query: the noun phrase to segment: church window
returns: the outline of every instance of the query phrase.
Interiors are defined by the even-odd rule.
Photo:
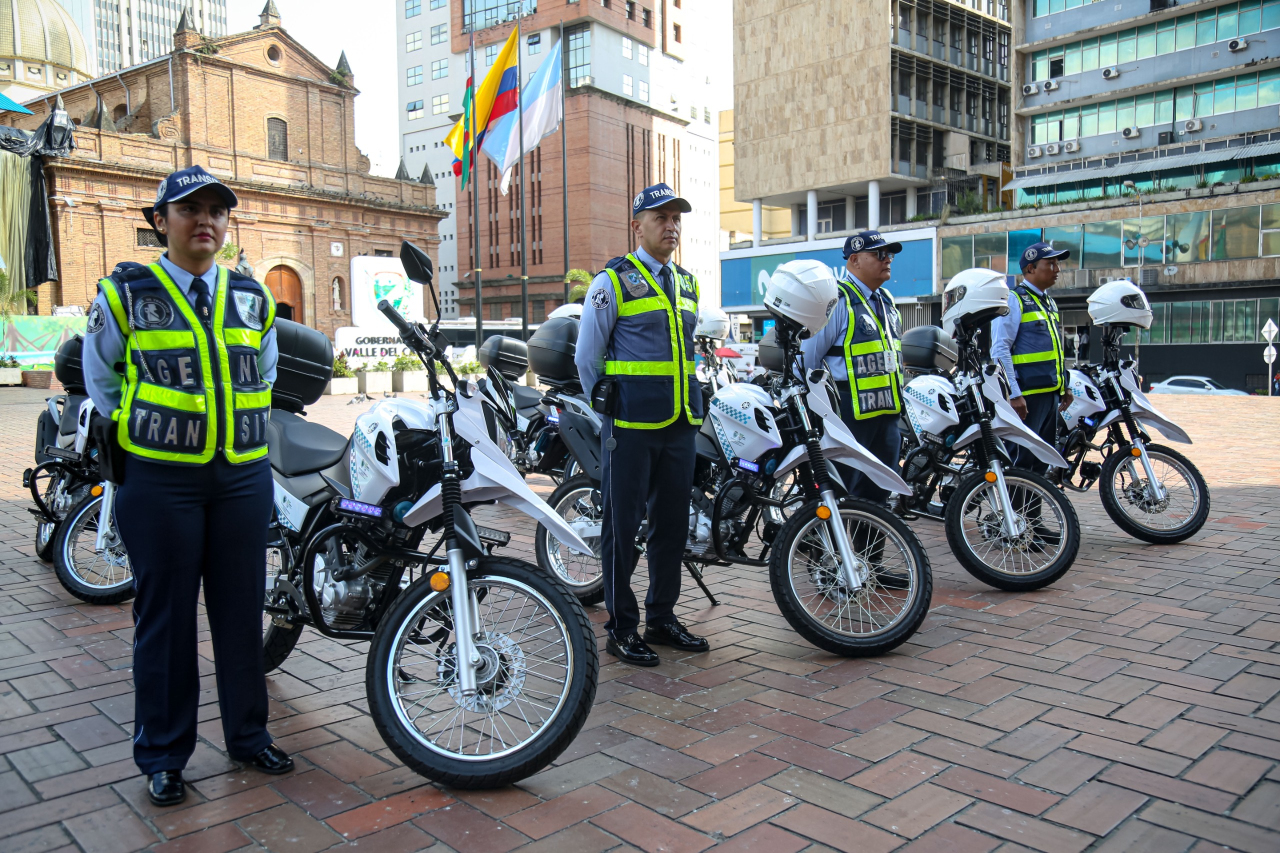
[[[289,155],[287,125],[283,119],[277,118],[267,118],[267,136],[268,158],[273,160],[288,161]]]

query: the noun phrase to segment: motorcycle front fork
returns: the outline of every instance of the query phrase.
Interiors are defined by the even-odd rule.
[[[820,505],[828,510],[830,515],[826,522],[840,558],[839,570],[842,584],[852,591],[860,590],[865,584],[869,575],[869,567],[866,562],[857,558],[847,529],[840,514],[838,499],[832,490],[826,489],[820,495]]]
[[[1142,468],[1146,475],[1146,485],[1145,490],[1149,499],[1153,502],[1157,503],[1166,499],[1167,492],[1157,477],[1149,457],[1146,446],[1141,437],[1135,437],[1130,442],[1131,446],[1130,457],[1125,463],[1126,470],[1134,483],[1139,481],[1138,473],[1134,465],[1133,457],[1136,455],[1140,460]],[[1132,450],[1137,450],[1138,454],[1133,454]]]
[[[450,597],[453,619],[458,685],[463,697],[473,697],[478,691],[477,672],[483,662],[474,638],[479,631],[478,603],[470,591],[466,571],[477,566],[476,560],[468,560],[454,538],[447,551],[450,583]],[[452,426],[447,398],[442,394],[433,402],[437,408],[437,432],[441,440],[442,461],[446,472],[453,468],[453,476],[457,478]],[[445,499],[443,509],[446,514],[454,511],[453,501]]]
[[[1015,539],[1026,531],[1026,522],[1016,510],[1010,496],[1002,463],[997,459],[992,459],[988,473],[994,474],[998,501],[1000,506],[1002,518],[1002,532],[1008,539]]]
[[[107,480],[103,486],[103,494],[99,512],[99,517],[95,545],[95,552],[100,553],[105,550],[108,537],[114,525],[114,501],[117,485]]]

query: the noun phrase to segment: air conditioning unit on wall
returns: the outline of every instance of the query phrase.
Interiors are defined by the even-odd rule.
[[[1194,118],[1185,121],[1183,125],[1184,132],[1192,133],[1201,131],[1203,128],[1203,121],[1200,119]]]
[[[1238,39],[1233,39],[1228,42],[1228,50],[1231,52],[1239,52],[1243,51],[1247,48],[1248,44],[1247,40],[1242,38],[1236,38]]]
[[[1073,140],[1065,142],[1064,149],[1067,153],[1076,153],[1080,151],[1080,142]]]
[[[1044,155],[1041,146],[1032,146],[1027,149],[1027,158],[1038,158]]]
[[[1044,82],[1043,87],[1046,92],[1054,91],[1060,88],[1060,83],[1054,80],[1049,80]]]
[[[1059,154],[1060,150],[1059,144],[1055,143],[1051,143],[1046,146],[1046,153],[1051,156]]]
[[[1039,94],[1039,88],[1037,84],[1033,83],[1024,84],[1022,88],[1022,94],[1025,96],[1030,96]]]
[[[1120,75],[1120,69],[1116,65],[1102,69],[1102,77],[1107,80],[1112,80],[1118,78]]]
[[[1131,126],[1122,129],[1121,133],[1124,139],[1134,139],[1139,137],[1140,133],[1140,129],[1135,126]]]

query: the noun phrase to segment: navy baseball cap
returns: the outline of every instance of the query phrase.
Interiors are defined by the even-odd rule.
[[[155,229],[154,212],[155,208],[181,199],[205,187],[210,187],[216,190],[229,209],[238,206],[238,199],[234,192],[219,180],[197,165],[172,173],[159,184],[154,205],[143,209],[143,214],[148,223]],[[159,235],[162,243],[168,245],[164,235]]]
[[[682,213],[692,212],[691,205],[685,199],[677,197],[675,193],[670,186],[664,183],[660,183],[646,188],[633,199],[633,218],[643,211],[674,203]]]
[[[1053,248],[1051,244],[1046,242],[1037,242],[1026,248],[1021,256],[1019,265],[1022,269],[1042,259],[1067,259],[1070,255],[1069,250]]]
[[[902,252],[902,244],[897,242],[888,243],[878,231],[868,230],[858,233],[846,239],[843,249],[843,256],[846,260],[852,255],[856,253],[881,250],[885,250],[896,254]]]

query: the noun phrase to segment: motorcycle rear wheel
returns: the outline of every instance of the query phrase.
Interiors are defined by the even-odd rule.
[[[1072,566],[1080,545],[1080,524],[1074,508],[1068,498],[1045,477],[1025,469],[1006,468],[1003,473],[1019,523],[1026,529],[1018,536],[1010,540],[1003,532],[1003,516],[996,483],[987,482],[984,471],[978,471],[963,480],[948,499],[944,514],[945,528],[948,544],[963,568],[983,583],[1007,591],[1032,591],[1055,583]],[[1034,505],[1040,513],[1036,518],[1022,512]]]
[[[826,522],[817,516],[818,502],[814,500],[794,509],[775,539],[769,565],[771,588],[782,615],[802,637],[823,650],[850,658],[886,654],[913,635],[928,613],[933,586],[929,557],[916,536],[907,525],[883,507],[855,498],[840,501],[840,516],[853,543],[857,558],[867,563],[868,578],[859,590],[847,588],[837,569],[839,559]]]
[[[264,630],[263,643],[264,673],[269,673],[279,668],[295,647],[304,629],[304,624],[284,621],[264,610],[263,618]],[[280,546],[269,544],[266,553],[266,604],[272,604],[276,595],[275,588],[275,579],[284,569]]]
[[[604,601],[604,592],[602,562],[598,555],[586,556],[570,550],[539,523],[535,535],[535,551],[537,562],[543,570],[563,583],[583,605],[593,605]],[[603,509],[600,494],[584,473],[564,482],[554,490],[547,502],[556,513],[568,523],[584,516],[599,522]],[[600,539],[596,537],[583,537],[587,544],[599,550]]]
[[[1172,544],[1184,541],[1199,532],[1207,520],[1210,510],[1210,497],[1207,485],[1198,469],[1182,454],[1166,446],[1150,443],[1146,449],[1154,470],[1169,493],[1162,506],[1148,507],[1144,488],[1145,472],[1140,461],[1131,456],[1129,444],[1119,447],[1103,461],[1099,488],[1104,509],[1120,529],[1133,537],[1155,544]],[[1127,467],[1129,461],[1138,474],[1137,480]]]
[[[55,572],[62,585],[77,598],[91,604],[118,604],[130,599],[135,595],[133,575],[123,541],[113,524],[103,552],[96,551],[96,540],[103,496],[88,494],[70,510],[59,526],[54,542],[53,552]]]
[[[592,627],[582,606],[558,583],[523,561],[489,557],[467,573],[479,628],[477,645],[486,666],[478,675],[479,693],[464,698],[458,689],[449,591],[435,592],[426,574],[400,593],[377,629],[367,657],[366,682],[370,712],[382,738],[407,767],[436,782],[460,789],[493,789],[524,779],[548,765],[567,748],[584,724],[592,706],[598,680],[599,660]]]

